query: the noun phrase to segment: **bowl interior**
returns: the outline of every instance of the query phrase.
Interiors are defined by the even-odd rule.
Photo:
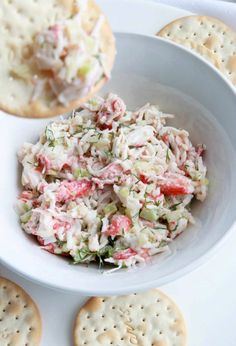
[[[0,210],[0,230],[2,245],[0,256],[3,262],[21,274],[49,286],[89,294],[117,294],[126,293],[160,285],[172,280],[195,267],[215,246],[222,239],[234,222],[236,211],[234,200],[236,189],[236,182],[234,178],[236,139],[235,133],[236,123],[235,111],[236,107],[236,96],[234,91],[215,69],[199,58],[184,49],[162,39],[130,34],[117,34],[117,57],[112,78],[101,93],[114,92],[123,98],[130,109],[134,109],[148,102],[159,105],[161,110],[175,114],[175,118],[171,123],[190,132],[190,138],[194,144],[203,143],[207,144],[206,162],[210,184],[208,197],[204,203],[197,202],[192,205],[192,212],[197,222],[173,242],[170,253],[166,256],[158,256],[149,264],[130,271],[123,270],[112,274],[101,274],[95,266],[79,266],[69,265],[67,260],[42,251],[36,243],[22,232],[14,208],[14,204],[19,193],[19,167],[15,154],[24,141],[36,141],[40,132],[50,120],[22,119],[5,115],[1,117],[0,140],[1,156],[0,189],[1,197]]]

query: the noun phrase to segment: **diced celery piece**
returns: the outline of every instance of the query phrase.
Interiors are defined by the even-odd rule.
[[[207,186],[209,185],[209,181],[206,177],[204,180],[203,178],[203,184]]]
[[[132,211],[131,209],[127,208],[125,210],[125,214],[131,219],[132,219],[133,224],[135,224],[136,221],[139,216],[139,212],[136,210]]]
[[[125,214],[130,218],[132,218],[131,212],[130,209],[126,208],[125,210]]]
[[[62,252],[68,252],[69,251],[67,247],[67,243],[64,243],[61,249],[62,249]]]
[[[140,171],[148,171],[150,168],[150,163],[145,161],[143,161],[139,160],[135,162],[134,167]]]
[[[149,221],[156,221],[158,218],[158,214],[156,210],[144,208],[141,210],[140,217],[142,218]]]
[[[90,62],[85,63],[82,67],[81,66],[78,70],[78,76],[83,79],[86,78],[87,74],[89,73],[91,69],[91,65]]]
[[[26,223],[30,220],[32,213],[33,212],[29,211],[24,214],[20,216],[20,219],[22,223]]]
[[[85,169],[84,169],[79,168],[75,170],[74,169],[73,174],[76,179],[78,178],[85,177],[90,177],[90,173]]]
[[[126,187],[124,187],[120,189],[119,194],[121,197],[126,198],[129,196],[129,189]]]
[[[98,102],[96,98],[92,98],[94,99],[91,99],[87,102],[92,106],[97,106],[98,104]]]
[[[26,213],[32,209],[27,203],[25,203],[22,205],[24,212],[25,210],[25,214]]]
[[[109,204],[104,207],[103,210],[106,215],[109,214],[115,213],[117,210],[116,204],[113,202]]]
[[[145,245],[148,241],[148,235],[144,233],[140,233],[138,240],[138,241],[139,246],[141,246]]]
[[[97,224],[97,228],[100,229],[102,225],[102,222],[100,217],[96,217]]]
[[[94,146],[98,149],[108,149],[109,145],[109,144],[106,140],[106,142],[101,140],[100,138],[98,141],[94,143]]]
[[[163,247],[168,245],[168,243],[164,240],[162,240],[159,245],[159,247]]]
[[[51,169],[49,170],[48,170],[47,174],[53,176],[57,176],[57,171],[52,169]]]

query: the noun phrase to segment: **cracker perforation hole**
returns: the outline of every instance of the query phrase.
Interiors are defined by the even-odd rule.
[[[3,27],[5,30],[6,31],[10,32],[10,25],[9,24],[5,24]]]
[[[11,305],[11,301],[10,302],[9,300],[8,305]]]
[[[14,297],[19,298],[21,296],[18,294]]]
[[[144,308],[144,306],[142,304],[140,308],[143,310]]]
[[[116,329],[117,327],[118,326],[114,325],[113,328]]]
[[[170,35],[170,33],[167,33],[168,38]]]
[[[193,36],[196,36],[198,34],[195,32],[194,31]]]
[[[85,331],[86,329],[86,327],[83,327],[82,330]]]
[[[141,320],[144,322],[146,322],[146,319],[144,318]]]
[[[115,310],[117,308],[114,306],[112,306],[112,309]]]
[[[18,330],[15,332],[19,334],[21,332]]]
[[[215,26],[216,25],[212,24],[212,28],[215,28]]]
[[[224,45],[219,46],[222,48],[224,48]]]
[[[106,316],[104,314],[100,317],[104,318]]]
[[[16,316],[15,319],[18,320],[19,318],[20,317]]]
[[[182,29],[184,27],[181,25],[180,24],[179,29]]]
[[[26,308],[28,307],[26,303],[23,307]],[[14,98],[14,95],[13,96]]]

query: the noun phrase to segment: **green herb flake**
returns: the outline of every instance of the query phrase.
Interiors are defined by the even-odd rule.
[[[170,151],[171,150],[167,149],[166,154],[166,162],[168,163],[170,160]]]
[[[177,205],[178,206],[183,202],[179,202],[175,204],[170,207],[170,209],[171,211],[175,211],[177,209]]]
[[[168,242],[163,240],[162,240],[159,245],[159,247],[163,247],[168,245]]]
[[[58,239],[56,242],[56,243],[59,247],[63,247],[66,243],[66,241],[62,241]]]
[[[76,179],[86,177],[91,177],[91,175],[88,170],[80,168],[77,169],[73,171],[73,175]]]

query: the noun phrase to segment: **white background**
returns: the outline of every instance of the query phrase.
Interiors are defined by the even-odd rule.
[[[236,231],[227,240],[215,256],[202,267],[180,279],[170,284],[163,286],[161,289],[175,299],[178,304],[181,308],[185,317],[188,328],[189,338],[189,346],[236,346]],[[13,280],[18,283],[30,293],[37,303],[41,311],[43,319],[43,337],[42,346],[67,346],[72,345],[72,332],[73,320],[78,309],[86,298],[76,295],[54,291],[37,285],[26,280],[11,272],[7,268],[0,267],[0,274]],[[127,2],[127,9],[132,18],[132,25],[128,22],[129,18],[118,14],[122,1],[109,0],[109,6],[106,5],[108,0],[100,0],[106,11],[110,14],[112,1],[112,9],[113,13],[110,16],[114,28],[124,30],[126,25],[130,31],[140,32],[142,27],[142,31],[149,33],[153,30],[159,28],[155,24],[154,17],[162,23],[165,19],[157,18],[160,13],[160,9],[149,6],[147,1],[143,1],[146,5],[146,17],[144,11],[142,1],[122,0]],[[197,12],[196,3],[204,7],[208,1],[188,1],[188,10],[191,10],[191,3],[194,7],[194,12],[204,13],[201,7]],[[148,20],[146,27],[135,21],[135,16],[142,15],[142,18]],[[226,17],[229,22],[233,18],[236,26],[236,13],[226,8],[230,15]],[[167,0],[162,0],[168,2],[177,3],[180,5],[187,1]],[[211,5],[209,6],[207,12],[214,10]],[[150,17],[152,11],[152,17],[146,18],[148,13]],[[221,11],[225,17],[226,11]],[[112,17],[120,19],[115,21]]]

